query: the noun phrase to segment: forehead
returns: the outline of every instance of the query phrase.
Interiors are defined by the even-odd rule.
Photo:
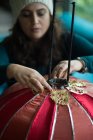
[[[21,10],[28,10],[35,11],[40,9],[44,9],[48,10],[47,6],[41,3],[37,2],[38,3],[34,2],[33,3],[28,5],[25,7],[23,7],[25,8]]]

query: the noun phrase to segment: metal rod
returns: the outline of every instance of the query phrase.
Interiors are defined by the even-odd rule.
[[[70,48],[69,52],[68,65],[67,77],[67,81],[69,81],[70,70],[71,56],[72,52],[73,38],[73,33],[74,23],[75,9],[75,2],[72,2],[73,7],[72,8],[72,18],[71,27],[70,40]]]
[[[54,23],[56,11],[56,0],[53,0],[53,16],[52,20],[51,33],[51,45],[50,52],[50,56],[49,69],[49,78],[47,79],[51,79],[51,75],[52,65],[53,51],[54,43]]]

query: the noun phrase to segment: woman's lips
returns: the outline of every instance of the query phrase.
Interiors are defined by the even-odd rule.
[[[31,31],[36,32],[40,31],[40,28],[32,28]]]

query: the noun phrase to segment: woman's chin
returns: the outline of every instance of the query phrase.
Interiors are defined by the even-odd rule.
[[[38,41],[43,37],[41,36],[35,36],[31,37],[32,40],[36,42],[37,41]]]

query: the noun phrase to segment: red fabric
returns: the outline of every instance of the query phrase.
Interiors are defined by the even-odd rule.
[[[55,128],[53,139],[54,140],[73,140],[72,129],[70,117],[69,112],[68,106],[59,106],[58,109],[57,118]]]
[[[12,130],[14,131],[18,131],[15,129],[18,127],[22,130],[21,131],[18,129],[20,135],[22,135],[23,130],[23,126],[21,129],[19,126],[19,124],[21,124],[21,122],[18,124],[18,120],[19,121],[23,121],[21,115],[22,115],[21,113],[20,117],[16,116],[17,112],[21,107],[25,106],[26,103],[34,96],[31,90],[21,87],[19,89],[18,85],[15,85],[11,87],[6,91],[6,95],[2,97],[1,96],[0,103],[0,121],[1,119],[2,123],[0,123],[0,134],[4,128],[5,128],[7,123],[9,123],[9,128],[13,128]],[[47,97],[45,94],[44,99],[45,99],[43,103],[43,99],[42,102],[40,101],[41,104],[37,104],[38,98],[37,101],[33,99],[34,103],[32,106],[33,108],[35,104],[40,107],[39,110],[35,110],[36,116],[34,113],[35,117],[33,119],[33,114],[31,110],[28,110],[32,115],[31,114],[27,115],[29,118],[30,123],[26,124],[27,128],[27,133],[25,130],[25,134],[29,134],[25,136],[27,136],[27,140],[49,140],[51,136],[52,128],[54,119],[55,111],[55,105],[53,101],[51,100],[49,96]],[[93,120],[93,98],[87,95],[79,95],[72,93],[72,94],[87,111],[90,115]],[[9,122],[12,117],[15,119],[14,120],[11,124],[12,124],[11,127]],[[8,134],[11,136],[11,131],[10,131],[11,129],[7,129],[9,133],[5,133]],[[14,136],[15,138],[14,140],[16,140],[19,135],[17,133],[16,138],[13,134],[12,140]],[[13,126],[13,122],[14,123],[17,127],[13,127]],[[3,135],[7,137],[4,138],[8,138],[8,135]],[[15,120],[16,119],[17,120],[17,124]],[[24,126],[26,125],[22,122]],[[15,118],[13,117],[15,114]],[[21,140],[20,138],[17,140]],[[16,132],[14,133],[15,135],[16,133]],[[60,119],[61,121],[61,116]],[[59,125],[61,124],[60,122]],[[2,140],[4,140],[3,138]],[[24,115],[24,112],[23,113]]]
[[[9,100],[7,103],[5,99],[5,103],[2,107],[1,105],[0,112],[0,120],[2,120],[2,123],[0,125],[0,133],[4,127],[8,121],[9,121],[13,114],[21,108],[27,101],[31,99],[34,95],[29,92],[29,90],[24,91],[24,95],[23,93],[21,96],[19,91],[19,96],[9,99],[8,97],[8,101]]]
[[[27,140],[48,140],[49,138],[50,133],[50,129],[53,113],[54,115],[54,111],[55,105],[52,101],[49,96],[45,99],[45,100],[37,114],[34,120],[31,129],[30,127],[30,132],[29,132]]]
[[[78,102],[71,96],[70,95],[69,105],[71,110],[74,126],[74,135],[75,133],[74,138],[76,140],[92,140],[93,138],[93,125],[90,120],[88,116],[84,110],[81,106],[82,105],[78,104]]]
[[[50,130],[49,128],[50,132],[49,130],[49,136],[48,140],[50,140],[53,136],[54,131],[53,133],[54,130],[54,127],[56,118],[57,112],[58,114],[57,109],[57,105],[55,104],[53,112],[50,125]],[[51,102],[52,103],[54,104],[55,103]]]
[[[93,120],[93,83],[89,83],[88,81],[83,80],[72,77],[69,78],[73,80],[74,79],[77,81],[81,81],[86,82],[86,84],[85,91],[86,89],[87,93],[82,95],[72,93],[72,94],[76,99],[83,107],[88,113]]]
[[[28,92],[28,89],[26,89],[24,90],[24,89],[17,91],[8,94],[8,95],[6,91],[6,94],[4,94],[5,95],[0,97],[0,107],[1,107],[10,101],[11,99],[16,98],[17,96],[20,96],[23,95],[25,93]],[[7,91],[8,91],[8,90]],[[25,91],[25,92],[24,91]]]
[[[80,104],[84,107],[91,117],[93,120],[93,98],[89,96],[84,94],[85,95],[78,95],[73,93],[72,95],[77,99]]]
[[[32,99],[31,100],[26,102],[27,103],[23,105],[22,108],[19,109],[15,114],[16,115],[13,115],[8,123],[8,124],[5,129],[3,133],[2,137],[0,137],[0,140],[7,140],[7,137],[10,140],[22,140],[26,139],[26,137],[28,133],[30,126],[31,126],[35,116],[36,116],[36,115],[38,111],[45,99],[45,96],[47,95],[42,94],[38,94],[40,95],[37,95]],[[30,94],[32,94],[31,91]]]

